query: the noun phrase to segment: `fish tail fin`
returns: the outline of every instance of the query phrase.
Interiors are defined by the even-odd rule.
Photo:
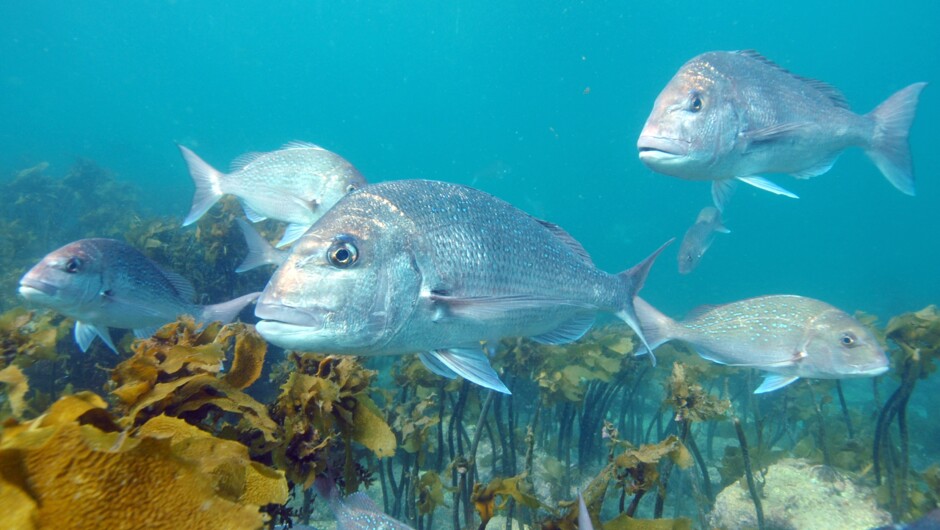
[[[224,174],[213,168],[191,150],[182,145],[178,145],[193,180],[196,188],[191,209],[184,221],[182,226],[187,226],[195,222],[223,196],[221,185]]]
[[[674,320],[662,313],[650,304],[641,298],[637,297],[634,300],[634,305],[640,326],[650,348],[654,349],[667,342],[676,338],[676,328],[678,325]]]
[[[655,358],[652,354],[652,349],[647,341],[635,308],[635,301],[638,300],[637,295],[642,288],[653,264],[662,251],[673,242],[674,238],[666,242],[649,256],[633,267],[618,274],[618,278],[626,285],[627,294],[616,314],[620,318],[631,327],[637,335],[645,348],[651,355],[653,364],[655,365]]]
[[[865,150],[868,156],[879,169],[890,183],[902,192],[909,195],[915,195],[913,167],[908,138],[910,128],[914,119],[920,93],[927,83],[919,82],[908,86],[896,92],[867,115],[875,121],[874,132],[869,147]]]
[[[265,239],[244,219],[238,218],[236,220],[243,234],[248,249],[248,253],[245,259],[235,270],[238,274],[264,265],[277,263],[278,260],[274,257],[276,249]]]
[[[200,317],[202,322],[206,323],[216,321],[220,321],[223,323],[231,322],[245,306],[255,301],[261,294],[260,292],[255,292],[234,299],[229,301],[211,305],[203,306]]]

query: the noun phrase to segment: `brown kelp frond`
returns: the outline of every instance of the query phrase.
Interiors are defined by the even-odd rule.
[[[222,326],[215,322],[200,331],[191,318],[184,318],[162,328],[151,337],[133,344],[134,355],[116,367],[111,376],[115,387],[111,393],[119,399],[119,410],[123,415],[121,421],[126,427],[139,426],[151,418],[163,414],[184,419],[197,426],[208,420],[213,423],[217,415],[224,413],[234,414],[240,419],[238,431],[258,433],[267,444],[274,443],[277,426],[268,414],[266,407],[242,391],[259,377],[267,346],[251,326],[239,323]],[[224,358],[230,350],[232,371],[220,376]]]
[[[70,333],[71,321],[57,317],[54,312],[28,310],[22,307],[16,307],[0,315],[0,367],[13,363],[23,368],[27,367],[40,360],[51,360],[56,358],[56,343]]]
[[[194,527],[259,529],[264,522],[259,506],[286,502],[288,492],[284,474],[250,460],[247,447],[236,442],[218,439],[175,418],[159,416],[147,422],[134,434],[118,430],[116,423],[106,410],[104,401],[94,394],[86,393],[59,399],[44,416],[30,422],[12,425],[4,430],[0,443],[0,498],[20,501],[15,510],[4,510],[0,517],[3,527],[30,528],[56,527],[89,528]]]
[[[329,466],[330,449],[335,447],[351,453],[350,441],[358,442],[380,458],[394,455],[397,444],[394,434],[367,391],[376,372],[364,368],[352,357],[336,357],[291,353],[289,359],[295,367],[281,388],[281,393],[272,409],[272,416],[281,427],[281,443],[273,457],[277,467],[286,470],[289,481],[309,487],[318,475],[326,472]],[[347,465],[345,476],[347,490],[354,491],[358,486],[358,477]]]
[[[673,364],[673,370],[670,378],[667,383],[667,395],[666,402],[675,412],[675,421],[680,421],[702,422],[725,417],[731,406],[729,399],[720,399],[705,391],[695,378],[696,374],[694,369],[688,369],[684,364],[677,362]]]
[[[495,478],[485,485],[478,483],[474,484],[470,499],[477,511],[482,521],[481,528],[485,526],[498,510],[503,510],[507,505],[509,499],[513,499],[516,503],[533,509],[541,507],[545,507],[534,494],[530,483],[526,478],[526,472],[519,475],[507,478]],[[497,505],[497,497],[502,499]]]

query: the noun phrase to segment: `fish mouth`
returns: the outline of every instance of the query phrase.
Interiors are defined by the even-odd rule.
[[[20,285],[18,291],[20,295],[27,299],[33,299],[47,297],[52,298],[58,293],[58,288],[54,286],[37,279],[25,277],[20,281]]]
[[[690,150],[690,146],[689,142],[657,136],[641,135],[638,140],[637,145],[640,159],[645,162],[650,161],[658,161],[679,158],[688,156]]]
[[[265,328],[277,327],[286,329],[293,328],[302,328],[308,331],[312,328],[322,328],[324,321],[324,315],[327,311],[324,307],[314,306],[307,308],[302,308],[287,306],[279,303],[259,302],[255,308],[255,315],[263,321],[257,324],[260,333],[262,324],[266,323]]]

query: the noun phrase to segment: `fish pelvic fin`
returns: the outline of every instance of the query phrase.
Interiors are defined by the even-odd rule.
[[[222,181],[225,175],[212,167],[191,150],[182,145],[178,145],[196,188],[191,209],[189,213],[183,222],[183,226],[187,226],[195,222],[223,196]]]
[[[618,274],[618,278],[623,282],[626,288],[626,295],[615,315],[629,325],[637,335],[644,347],[646,352],[650,353],[654,366],[655,358],[652,354],[653,349],[647,341],[635,308],[638,292],[642,289],[651,268],[656,259],[666,247],[670,245],[676,238],[672,238],[661,246],[649,256],[633,267]]]
[[[912,159],[908,139],[909,131],[914,119],[920,94],[927,83],[921,82],[907,86],[891,96],[867,115],[875,122],[874,132],[869,146],[866,150],[867,155],[892,185],[905,194],[915,195],[915,188]]]
[[[774,391],[784,387],[796,381],[799,377],[795,376],[790,376],[775,374],[771,374],[766,376],[764,380],[753,393],[756,394],[760,394]]]
[[[234,271],[240,273],[259,267],[270,264],[278,265],[283,261],[279,258],[278,251],[252,227],[250,223],[242,219],[238,218],[236,221],[242,232],[248,249],[248,253],[245,259]]]
[[[119,353],[111,338],[108,327],[100,326],[86,322],[76,321],[73,332],[75,341],[83,352],[86,352],[96,337],[100,337],[105,344],[115,353]]]
[[[255,292],[234,299],[229,301],[211,305],[203,306],[201,309],[200,319],[203,323],[207,323],[215,321],[220,321],[224,324],[232,321],[244,307],[253,302],[261,295],[261,292]]]
[[[490,364],[488,359],[481,349],[473,348],[452,348],[436,350],[420,354],[420,358],[427,368],[434,373],[449,378],[454,378],[458,375],[471,382],[489,389],[506,394],[511,394],[510,390],[506,387]]]

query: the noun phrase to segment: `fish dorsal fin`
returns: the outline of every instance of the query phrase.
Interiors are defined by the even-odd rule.
[[[160,269],[163,274],[172,286],[178,296],[187,302],[193,302],[195,298],[196,292],[190,281],[177,273],[168,270]]]
[[[236,172],[243,169],[250,164],[266,153],[260,152],[247,152],[236,157],[230,164],[230,172]]]
[[[539,219],[534,219],[546,228],[557,238],[567,245],[573,252],[584,260],[587,264],[594,265],[590,256],[581,244],[577,240],[561,227],[553,223]]]
[[[578,314],[563,323],[556,328],[546,333],[536,336],[531,337],[533,341],[543,344],[548,344],[552,345],[565,344],[577,341],[589,330],[594,323],[595,319],[594,312],[589,313]]]
[[[751,49],[747,50],[740,50],[735,53],[761,62],[793,77],[813,88],[829,99],[832,104],[839,108],[849,109],[849,105],[844,95],[840,90],[825,82],[815,79],[801,76],[793,73],[767,58],[755,50]]]
[[[343,503],[347,505],[350,508],[363,511],[376,512],[380,511],[372,499],[362,492],[356,492],[349,495],[343,499]]]
[[[719,305],[715,304],[706,304],[695,307],[691,310],[686,316],[684,320],[689,321],[695,320],[710,312],[719,307]]]
[[[325,150],[325,149],[315,144],[308,142],[294,140],[296,141],[291,141],[285,144],[281,147],[282,150],[295,149],[310,149]]]

